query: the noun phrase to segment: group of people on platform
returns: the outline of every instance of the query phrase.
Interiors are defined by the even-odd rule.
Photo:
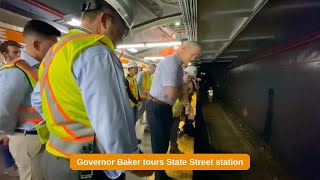
[[[14,170],[18,170],[21,180],[75,180],[81,178],[81,172],[70,169],[70,158],[71,154],[90,153],[125,154],[142,153],[138,145],[142,140],[137,139],[135,128],[136,121],[142,118],[142,114],[146,111],[146,121],[150,128],[152,153],[167,153],[171,141],[171,153],[181,153],[177,145],[177,139],[178,127],[181,117],[187,116],[192,119],[194,115],[191,103],[191,98],[196,88],[197,67],[186,65],[193,62],[201,52],[201,48],[197,42],[191,41],[184,43],[180,48],[178,52],[166,57],[157,65],[151,64],[146,71],[138,72],[138,66],[133,60],[127,65],[128,73],[124,78],[123,66],[114,51],[114,47],[121,42],[128,33],[134,19],[129,15],[124,16],[119,10],[117,1],[101,0],[87,0],[82,7],[81,27],[75,27],[61,37],[61,32],[48,23],[38,20],[30,20],[25,26],[23,32],[24,41],[26,45],[25,50],[21,51],[19,43],[7,42],[1,44],[1,53],[5,58],[5,62],[0,69],[0,129],[2,133],[0,137],[1,149],[8,155],[8,148],[13,157],[8,158],[7,166]],[[104,171],[92,171],[92,179],[125,179],[125,170],[106,170]],[[154,171],[143,170],[133,170],[132,173],[140,177],[151,176]],[[172,179],[163,171],[155,171],[155,178],[157,180]]]

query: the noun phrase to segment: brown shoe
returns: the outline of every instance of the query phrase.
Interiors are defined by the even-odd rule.
[[[8,168],[4,169],[3,173],[6,175],[11,176],[19,176],[18,169],[19,168],[15,165],[12,166]]]

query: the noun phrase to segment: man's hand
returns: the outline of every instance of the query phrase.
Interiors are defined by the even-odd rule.
[[[9,143],[9,139],[6,134],[2,134],[1,136],[0,134],[0,145],[5,145],[6,147]]]
[[[137,105],[138,110],[140,110],[142,107],[142,102],[140,100]]]
[[[189,114],[188,119],[193,120],[195,119],[195,116],[194,115],[190,115]]]
[[[192,104],[189,104],[185,106],[185,114],[190,115],[188,114],[193,114],[193,109],[191,105]]]
[[[154,171],[152,170],[135,170],[131,171],[133,174],[139,177],[147,177],[152,175]]]

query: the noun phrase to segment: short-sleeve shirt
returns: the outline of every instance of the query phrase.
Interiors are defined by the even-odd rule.
[[[153,81],[150,92],[150,95],[156,98],[161,101],[162,101],[171,105],[175,104],[176,99],[170,100],[166,94],[165,86],[166,87],[174,87],[178,88],[182,87],[183,83],[183,70],[180,58],[179,57],[175,52],[174,54],[166,57],[160,62],[156,69],[154,76]]]

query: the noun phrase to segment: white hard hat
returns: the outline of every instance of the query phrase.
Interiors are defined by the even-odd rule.
[[[184,71],[189,75],[195,77],[197,76],[197,68],[194,66],[188,66]]]
[[[128,64],[127,66],[128,70],[129,68],[138,67],[138,66],[136,62],[131,60]]]
[[[118,13],[125,22],[127,26],[130,29],[132,27],[134,19],[134,12],[136,4],[136,0],[86,0],[82,7],[82,12],[88,10],[92,10],[97,9],[102,6],[105,2],[112,6]]]

